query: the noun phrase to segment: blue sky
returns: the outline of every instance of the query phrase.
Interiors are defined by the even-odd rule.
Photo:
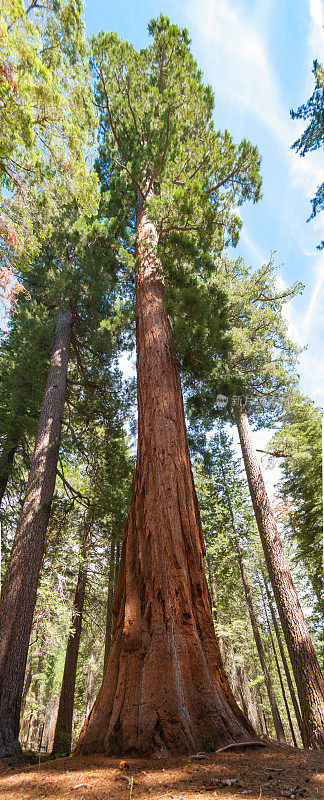
[[[300,365],[301,389],[312,397],[317,404],[324,405],[324,362],[321,345],[323,339],[324,253],[317,250],[316,245],[323,236],[323,214],[314,221],[305,224],[311,210],[310,201],[319,183],[323,181],[323,155],[318,151],[301,158],[289,148],[304,128],[304,124],[290,119],[289,111],[308,99],[313,89],[312,63],[315,58],[323,61],[324,45],[323,31],[324,13],[321,0],[206,0],[135,0],[121,0],[113,3],[102,0],[88,0],[85,13],[88,35],[101,29],[116,31],[119,36],[130,41],[139,49],[148,43],[147,26],[148,20],[162,12],[179,25],[188,29],[192,40],[192,50],[207,83],[212,85],[215,96],[215,125],[221,129],[228,128],[235,140],[245,137],[258,145],[262,157],[263,199],[258,205],[246,205],[242,210],[244,226],[237,252],[254,268],[268,260],[271,252],[276,251],[275,259],[279,266],[279,285],[286,286],[298,279],[306,286],[304,293],[289,304],[286,315],[290,336],[308,349],[302,354]]]

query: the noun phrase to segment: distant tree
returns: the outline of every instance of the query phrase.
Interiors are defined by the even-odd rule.
[[[298,552],[302,559],[317,600],[318,607],[324,617],[323,545],[322,538],[323,523],[322,504],[322,445],[321,440],[322,410],[314,405],[312,400],[295,391],[287,393],[280,416],[281,426],[269,444],[269,451],[278,450],[284,457],[281,462],[283,477],[280,486],[280,494],[286,502],[286,517],[290,520],[294,538],[297,543]]]
[[[43,237],[48,234],[58,193],[67,201],[73,196],[89,217],[95,210],[97,199],[96,178],[87,164],[96,129],[89,75],[89,68],[82,16],[82,0],[50,0],[44,4],[36,0],[29,3],[24,0],[3,0],[0,12],[1,51],[0,62],[0,128],[1,132],[0,161],[0,232],[2,247],[0,278],[5,282],[18,254],[34,253],[39,243],[39,234]],[[40,210],[42,217],[42,227],[39,231]]]
[[[324,67],[315,60],[313,64],[313,72],[315,79],[315,87],[312,95],[306,103],[302,105],[295,111],[290,112],[292,118],[296,119],[309,120],[309,123],[303,134],[295,141],[292,147],[303,156],[308,152],[323,147],[324,141]],[[316,216],[324,207],[324,182],[317,189],[316,193],[312,201],[312,213],[308,221]],[[318,249],[323,249],[324,245],[324,240],[318,245]]]

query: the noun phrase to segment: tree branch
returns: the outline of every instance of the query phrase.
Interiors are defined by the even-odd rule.
[[[82,494],[71,485],[64,476],[62,462],[60,462],[62,469],[62,473],[57,466],[56,471],[62,482],[64,486],[71,494],[73,499],[78,498],[87,502],[81,503],[88,508],[90,505],[90,500],[86,496]]]
[[[106,106],[109,118],[110,126],[118,149],[121,156],[123,160],[127,163],[127,158],[125,153],[119,140],[113,121],[110,109],[108,94],[103,73],[100,68],[100,75],[104,91],[106,102]],[[125,165],[121,165],[117,160],[118,165],[126,169],[127,172],[130,176],[142,195],[143,198],[145,198],[144,192],[135,178]]]
[[[150,192],[153,185],[155,179],[162,167],[164,162],[167,151],[168,146],[169,134],[170,106],[168,106],[167,118],[166,137],[165,144],[161,159],[158,165],[154,171],[151,177],[147,191],[146,196],[148,196]]]
[[[210,195],[217,192],[220,188],[230,181],[238,172],[241,165],[242,159],[243,158],[240,158],[237,164],[231,172],[224,179],[220,181],[214,186],[206,190],[207,195]]]

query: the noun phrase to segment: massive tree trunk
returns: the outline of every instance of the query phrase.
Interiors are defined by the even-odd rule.
[[[254,445],[247,416],[244,411],[237,411],[237,422],[247,477],[252,501],[269,574],[295,678],[304,725],[304,739],[309,747],[316,748],[324,747],[324,681],[309,632],[299,602],[271,508]]]
[[[7,436],[4,442],[0,458],[0,506],[5,493],[7,485],[13,465],[15,455],[19,445],[19,437],[17,436],[15,440],[11,437]]]
[[[2,589],[0,611],[0,755],[11,754],[19,734],[19,720],[24,678],[30,635],[37,594],[37,588],[44,550],[45,536],[47,528],[54,489],[65,399],[71,327],[71,309],[63,305],[59,309],[50,368],[48,375],[24,503]]]
[[[69,631],[58,712],[55,729],[52,755],[62,754],[69,755],[71,751],[72,730],[75,686],[80,641],[82,626],[83,614],[87,577],[87,568],[91,538],[92,517],[88,516],[84,523],[84,529],[82,537],[81,556],[76,589],[74,598],[71,627]]]
[[[183,753],[208,750],[239,740],[252,740],[255,736],[254,731],[234,700],[223,666],[215,634],[204,567],[204,544],[190,461],[179,372],[170,345],[171,327],[163,306],[164,282],[156,250],[158,232],[149,220],[143,203],[138,201],[136,231],[137,384],[138,388],[138,443],[137,464],[126,525],[114,605],[115,618],[112,644],[100,692],[80,737],[76,752],[93,752],[146,754],[150,752]]]

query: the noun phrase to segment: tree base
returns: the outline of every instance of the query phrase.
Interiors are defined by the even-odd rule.
[[[127,540],[124,544],[115,605],[119,606],[119,616],[115,624],[114,635],[101,689],[93,708],[82,730],[75,754],[102,753],[121,756],[174,755],[192,754],[200,751],[211,752],[220,747],[244,741],[256,741],[257,737],[251,725],[235,701],[222,663],[211,617],[208,593],[203,597],[198,589],[190,615],[182,602],[171,609],[157,590],[154,602],[146,592],[146,602],[142,599],[142,613],[139,617],[134,611],[136,604],[136,591],[130,604],[133,613],[128,618],[125,606],[125,568]],[[137,580],[135,585],[144,593],[143,581]]]

